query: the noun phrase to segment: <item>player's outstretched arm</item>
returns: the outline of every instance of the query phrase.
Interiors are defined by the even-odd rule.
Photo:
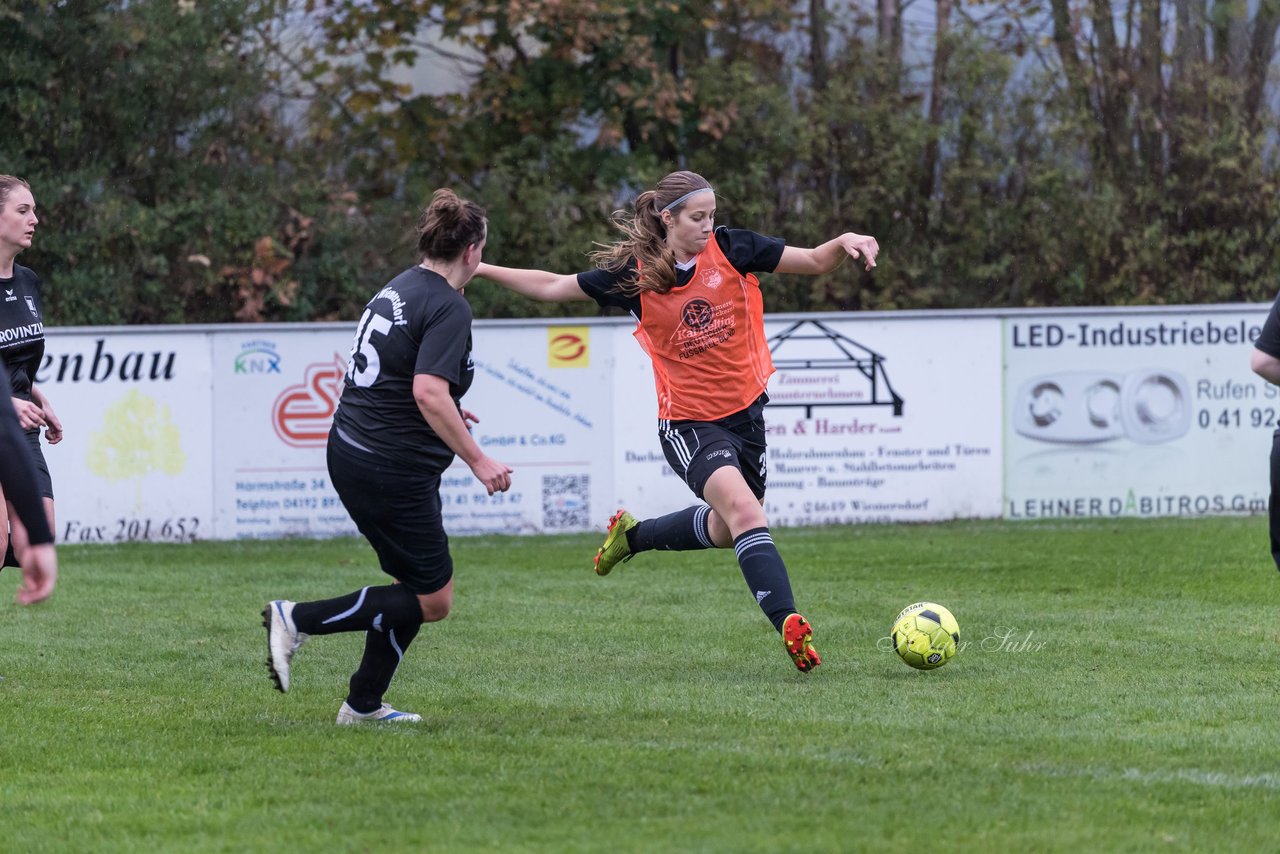
[[[774,272],[810,275],[820,275],[833,271],[848,257],[862,260],[865,268],[869,270],[876,266],[876,260],[879,250],[878,244],[874,237],[847,232],[814,248],[785,247],[780,260]]]
[[[555,302],[590,299],[579,286],[576,274],[558,274],[546,271],[526,269],[509,268],[481,262],[474,275],[488,279],[524,296],[541,301]]]

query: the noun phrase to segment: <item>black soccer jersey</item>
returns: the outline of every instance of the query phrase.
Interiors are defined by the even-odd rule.
[[[32,385],[44,354],[45,342],[41,283],[37,275],[28,268],[15,264],[13,278],[0,278],[0,356],[6,365],[14,397],[30,401]]]
[[[773,272],[779,262],[786,244],[782,238],[766,237],[746,229],[731,229],[722,226],[715,229],[714,237],[729,263],[742,274]],[[633,257],[619,270],[596,269],[578,274],[578,283],[582,291],[603,307],[617,307],[626,310],[639,320],[642,316],[639,296],[629,296],[618,290],[619,284],[635,279],[636,263]],[[686,284],[693,278],[696,266],[685,269],[677,269],[677,288]]]
[[[1280,358],[1280,296],[1277,296],[1267,317],[1259,337],[1253,344],[1256,348],[1273,357]]]
[[[473,377],[471,325],[472,315],[468,301],[442,277],[417,265],[396,276],[368,303],[357,326],[342,393],[333,421],[340,435],[350,443],[383,457],[395,459],[406,465],[437,470],[448,466],[454,453],[427,424],[413,396],[413,381],[416,374],[430,374],[447,380],[452,398],[457,404],[470,387]]]

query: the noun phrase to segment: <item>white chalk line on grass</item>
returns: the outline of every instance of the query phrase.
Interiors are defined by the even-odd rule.
[[[1257,789],[1280,791],[1280,773],[1267,772],[1243,775],[1197,769],[1143,770],[1136,768],[1119,769],[1102,766],[1087,766],[1072,768],[1039,764],[1023,764],[1015,766],[1017,771],[1047,777],[1082,777],[1101,782],[1119,782],[1145,784],[1185,783],[1200,786],[1224,789]],[[860,754],[836,749],[804,751],[805,755],[814,760],[861,766],[882,767],[885,763]]]
[[[1280,791],[1280,773],[1264,772],[1256,774],[1242,775],[1196,769],[1153,770],[1147,771],[1136,768],[1117,769],[1104,766],[1065,767],[1040,764],[1022,764],[1013,767],[1016,771],[1042,777],[1059,778],[1087,778],[1101,783],[1116,782],[1147,784],[1183,783],[1221,789],[1257,789]],[[809,759],[839,765],[849,765],[867,767],[886,767],[885,761],[856,752],[835,747],[819,748],[809,747],[798,752]],[[694,743],[675,744],[668,742],[645,742],[637,745],[663,751],[705,751],[729,754],[744,754],[759,755],[759,751],[733,743]]]
[[[1280,791],[1280,774],[1268,772],[1248,775],[1239,775],[1196,769],[1182,769],[1145,771],[1135,768],[1118,769],[1099,766],[1088,766],[1077,768],[1067,768],[1035,764],[1019,765],[1019,770],[1040,776],[1057,777],[1084,777],[1101,782],[1124,782],[1150,784],[1183,783],[1216,788],[1233,789],[1263,789]]]

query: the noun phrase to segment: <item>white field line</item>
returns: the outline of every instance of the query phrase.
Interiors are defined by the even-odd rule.
[[[1077,768],[1069,768],[1032,764],[1019,765],[1017,769],[1037,776],[1058,777],[1083,777],[1102,782],[1117,781],[1146,784],[1187,783],[1206,787],[1230,789],[1262,789],[1280,791],[1280,773],[1265,772],[1257,774],[1241,775],[1197,769],[1184,769],[1144,771],[1136,768],[1115,769],[1102,766],[1088,766]]]

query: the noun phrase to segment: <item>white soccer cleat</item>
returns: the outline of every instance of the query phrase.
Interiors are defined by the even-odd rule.
[[[270,675],[277,689],[283,693],[288,691],[290,683],[290,668],[293,655],[307,639],[308,635],[297,630],[292,618],[292,613],[296,603],[286,600],[275,600],[268,603],[263,612],[263,625],[267,630],[267,643],[268,655],[266,664]]]
[[[344,701],[337,715],[336,723],[340,725],[349,725],[365,722],[416,723],[422,720],[421,715],[396,710],[384,702],[379,709],[369,713],[358,713]]]

